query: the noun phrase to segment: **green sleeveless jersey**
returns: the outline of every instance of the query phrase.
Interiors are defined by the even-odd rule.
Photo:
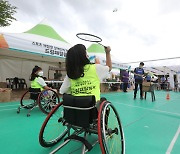
[[[96,101],[100,100],[100,81],[98,76],[96,72],[96,68],[94,64],[88,64],[84,66],[84,76],[77,79],[70,79],[71,89],[71,94],[74,96],[85,96],[94,95],[96,99]]]
[[[33,89],[40,88],[42,92],[43,88],[37,81],[37,77],[32,81],[31,82],[31,88],[35,88]]]

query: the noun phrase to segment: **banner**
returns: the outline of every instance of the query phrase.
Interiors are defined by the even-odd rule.
[[[41,50],[43,53],[44,54],[52,55],[57,56],[59,56],[65,58],[66,57],[67,49],[62,48],[46,44],[39,42],[32,42],[32,45],[38,48],[41,48]]]
[[[28,38],[30,34],[20,35],[21,34],[16,34],[16,36],[12,34],[7,34],[9,35],[3,35],[6,42],[7,42],[8,46],[7,48],[12,50],[16,50],[24,52],[34,53],[35,54],[39,54],[64,58],[66,57],[66,54],[68,50],[70,47],[70,45],[64,42],[59,41],[50,39],[51,38],[46,38],[38,36],[34,37],[35,38],[31,37],[31,40]]]

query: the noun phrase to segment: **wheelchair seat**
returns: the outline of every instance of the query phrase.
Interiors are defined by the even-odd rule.
[[[86,128],[90,127],[90,124],[94,121],[92,120],[97,118],[97,110],[95,106],[96,102],[95,100],[95,96],[74,96],[66,94],[64,94],[63,97],[63,102],[62,102],[64,109],[64,118],[67,123],[73,125],[81,127]]]
[[[29,90],[30,94],[30,99],[37,101],[35,100],[37,100],[40,93],[41,93],[41,89],[39,88],[31,88],[30,86]]]

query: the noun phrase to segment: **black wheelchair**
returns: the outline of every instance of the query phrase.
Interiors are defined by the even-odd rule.
[[[41,146],[46,147],[53,147],[56,143],[61,142],[61,144],[50,153],[55,153],[72,140],[79,141],[83,143],[82,149],[82,153],[85,153],[91,150],[95,144],[99,142],[102,154],[125,154],[125,142],[123,130],[119,116],[114,106],[109,102],[105,100],[100,105],[99,111],[97,111],[96,104],[94,96],[74,96],[66,94],[63,97],[63,102],[60,103],[49,113],[41,127],[39,135],[39,142]],[[87,139],[88,135],[94,134],[99,135],[97,139],[94,143],[90,143]]]
[[[30,113],[34,108],[39,107],[39,108],[43,113],[48,114],[60,101],[58,94],[53,90],[44,90],[42,91],[38,88],[29,88],[22,96],[20,100],[20,107],[18,107],[17,113],[20,113],[20,111],[23,107],[23,109],[28,109],[27,117],[31,116],[30,115]]]

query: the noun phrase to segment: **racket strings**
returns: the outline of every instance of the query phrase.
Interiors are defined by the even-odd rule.
[[[91,34],[83,33],[78,33],[76,36],[80,39],[85,40],[83,41],[96,42],[100,42],[103,40],[99,37]]]

